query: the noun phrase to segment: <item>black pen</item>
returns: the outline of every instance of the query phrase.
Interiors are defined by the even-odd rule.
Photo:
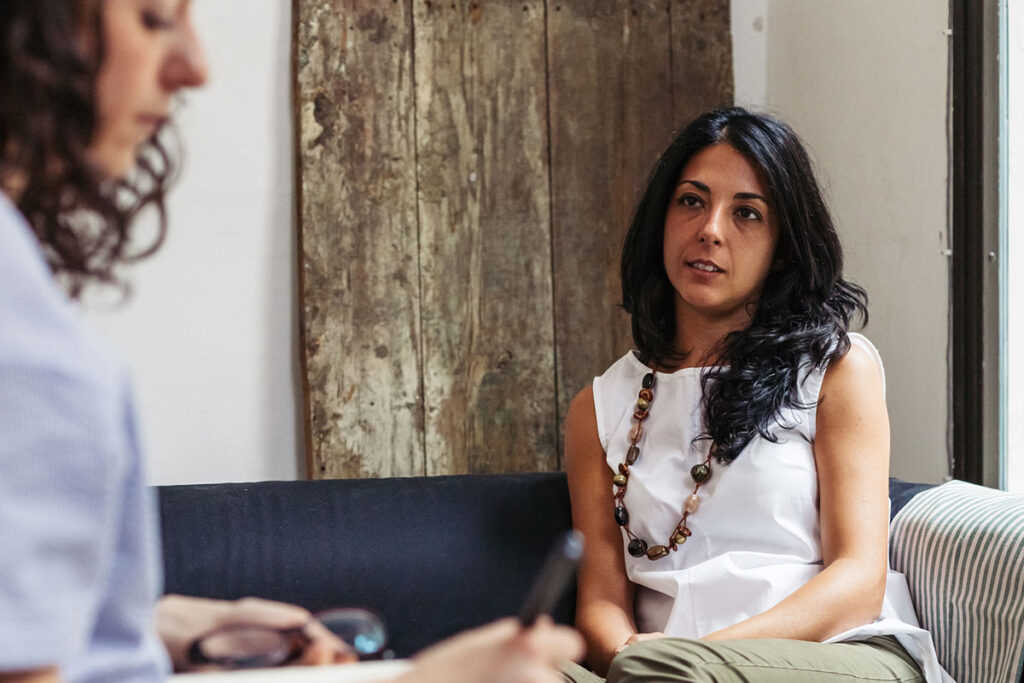
[[[519,620],[524,629],[531,627],[540,615],[550,613],[574,576],[583,553],[583,536],[577,531],[568,531],[560,537],[549,554],[542,569],[535,580],[519,615]]]

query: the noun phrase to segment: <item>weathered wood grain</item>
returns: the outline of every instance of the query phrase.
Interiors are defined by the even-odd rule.
[[[673,85],[674,113],[677,126],[682,126],[705,110],[716,107],[733,105],[734,98],[730,21],[730,3],[726,0],[672,0],[671,16],[673,57]]]
[[[674,124],[671,85],[670,8],[668,0],[573,0],[549,4],[549,74],[551,109],[551,137],[555,312],[559,415],[563,420],[571,397],[632,346],[629,319],[622,309],[619,270],[621,248],[631,215],[652,166],[670,139]]]
[[[407,2],[371,2],[355,0],[296,0],[296,84],[300,181],[302,318],[308,409],[307,440],[312,478],[412,475],[424,473],[420,363],[419,302],[411,18]]]
[[[705,107],[732,102],[728,0],[448,0],[295,0],[295,11],[303,353],[310,474],[316,478],[545,470],[558,467],[559,422],[572,395],[631,345],[627,320],[619,308],[618,258],[623,234],[646,176],[673,129]]]
[[[544,470],[557,468],[551,273],[544,9],[543,0],[460,0],[453,2],[415,0],[414,10],[425,421],[426,470],[428,474]]]

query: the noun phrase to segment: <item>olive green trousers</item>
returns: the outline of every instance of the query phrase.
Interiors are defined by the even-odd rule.
[[[709,642],[677,638],[663,638],[637,642],[616,655],[605,680],[575,663],[562,669],[564,679],[571,683],[750,683],[793,683],[870,681],[875,682],[919,682],[924,680],[919,667],[893,636],[879,636],[863,641],[826,644],[782,639],[716,641]]]

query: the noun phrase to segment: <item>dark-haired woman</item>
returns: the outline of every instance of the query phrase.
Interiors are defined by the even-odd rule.
[[[206,64],[191,21],[190,0],[1,0],[0,5],[0,682],[158,681],[168,673],[168,653],[177,667],[188,667],[188,644],[207,631],[239,622],[278,628],[304,627],[310,642],[299,655],[303,664],[351,660],[342,643],[298,607],[253,599],[229,602],[171,596],[162,600],[154,629],[154,605],[160,590],[155,518],[143,484],[126,369],[69,298],[91,283],[117,280],[117,266],[157,247],[133,243],[132,218],[145,207],[161,210],[171,164],[159,140],[176,92],[205,82]],[[416,683],[445,680],[456,669],[469,681],[555,681],[555,662],[575,655],[581,646],[575,633],[547,622],[525,632],[509,621],[479,629],[426,652],[401,680]]]
[[[566,454],[574,524],[586,537],[588,550],[579,574],[577,625],[587,639],[591,673],[576,666],[565,671],[570,680],[646,681],[817,681],[863,679],[891,681],[945,680],[927,633],[917,627],[901,575],[886,572],[889,435],[881,361],[870,341],[848,330],[852,320],[866,316],[866,294],[842,277],[842,249],[802,144],[783,122],[736,108],[705,113],[683,130],[659,160],[630,226],[622,256],[622,288],[637,350],[626,354],[573,400],[566,421]]]

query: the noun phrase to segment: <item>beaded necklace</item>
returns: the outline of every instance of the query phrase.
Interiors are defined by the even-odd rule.
[[[649,560],[657,560],[678,549],[693,534],[687,525],[688,517],[698,509],[700,500],[697,494],[702,485],[711,478],[712,471],[711,466],[712,448],[702,463],[693,466],[689,473],[695,484],[693,490],[684,503],[683,514],[670,536],[667,544],[648,547],[648,543],[634,534],[629,527],[629,514],[624,502],[629,476],[629,468],[637,462],[640,452],[638,444],[643,434],[643,422],[647,417],[654,398],[655,371],[652,371],[644,375],[633,415],[634,422],[629,435],[630,446],[627,450],[625,461],[618,464],[618,473],[613,476],[613,483],[616,488],[614,496],[614,518],[617,524],[623,528],[630,539],[627,551],[634,557],[646,556]]]

